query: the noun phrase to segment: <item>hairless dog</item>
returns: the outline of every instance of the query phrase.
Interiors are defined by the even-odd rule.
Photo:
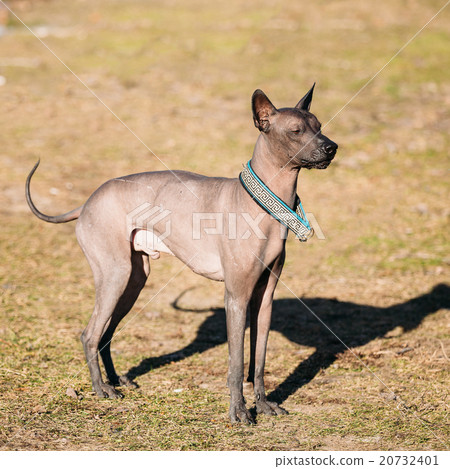
[[[247,311],[250,316],[251,351],[248,380],[253,383],[257,412],[272,415],[285,414],[285,410],[266,398],[263,376],[267,342],[271,318],[273,294],[284,263],[287,228],[261,206],[243,186],[238,178],[208,177],[183,171],[145,172],[109,180],[94,192],[84,205],[63,215],[49,216],[39,211],[31,200],[30,181],[39,161],[27,177],[26,196],[32,212],[41,219],[53,223],[63,223],[78,219],[76,230],[77,239],[92,269],[96,292],[94,312],[81,337],[94,391],[101,397],[117,398],[123,396],[114,386],[135,384],[125,376],[117,376],[111,357],[110,344],[115,329],[132,307],[145,284],[150,271],[150,259],[158,259],[160,251],[173,254],[199,275],[225,283],[225,303],[229,358],[228,385],[230,392],[230,417],[232,422],[255,423],[246,406],[243,394],[244,364],[244,335]],[[336,154],[337,145],[321,133],[321,124],[310,111],[314,85],[295,107],[277,109],[260,89],[252,95],[253,120],[260,133],[250,162],[252,170],[265,185],[292,210],[298,204],[297,179],[301,168],[326,168]],[[103,381],[99,365],[98,352],[102,357],[108,381]]]

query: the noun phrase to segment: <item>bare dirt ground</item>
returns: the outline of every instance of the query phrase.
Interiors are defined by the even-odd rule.
[[[7,450],[167,449],[218,450],[448,450],[448,406],[450,350],[448,207],[448,168],[450,89],[448,52],[450,7],[444,10],[356,96],[355,95],[443,5],[445,1],[311,2],[169,1],[35,1],[8,1],[8,5],[154,153],[158,159],[71,74],[12,14],[0,13],[0,126],[1,304],[0,329],[0,445]],[[33,218],[26,205],[23,186],[27,175],[38,158],[42,161],[31,188],[40,210],[56,215],[78,206],[106,179],[134,172],[172,168],[235,178],[251,154],[257,135],[250,112],[250,96],[256,88],[264,89],[278,107],[293,106],[314,81],[318,83],[312,109],[340,148],[334,163],[325,171],[301,171],[299,189],[306,210],[314,214],[327,238],[301,244],[289,238],[287,260],[277,292],[268,350],[266,382],[269,395],[291,413],[280,418],[258,416],[256,427],[228,423],[227,356],[223,304],[223,285],[196,276],[168,255],[153,263],[149,283],[112,344],[117,369],[134,377],[141,388],[126,391],[123,401],[100,400],[93,395],[79,337],[92,311],[94,295],[91,273],[74,237],[74,224],[52,226]],[[245,386],[248,405],[253,406],[252,388]]]

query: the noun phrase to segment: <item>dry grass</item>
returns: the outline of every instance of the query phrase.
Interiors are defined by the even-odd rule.
[[[278,289],[267,363],[267,389],[291,414],[277,418],[259,417],[256,428],[227,423],[226,354],[222,287],[184,270],[151,302],[147,301],[183,267],[177,260],[165,258],[153,263],[151,279],[112,346],[117,369],[135,374],[141,389],[129,391],[121,402],[96,399],[92,394],[79,336],[90,315],[94,294],[90,271],[75,240],[74,225],[52,226],[38,221],[28,212],[22,191],[26,175],[38,157],[43,160],[33,185],[36,203],[44,212],[59,213],[80,205],[101,182],[119,175],[164,167],[32,36],[10,16],[8,33],[0,38],[0,73],[7,81],[0,87],[2,142],[0,150],[1,284],[0,351],[0,442],[4,449],[139,449],[282,450],[444,449],[448,447],[449,327],[448,187],[445,178],[448,167],[450,89],[448,71],[448,9],[432,22],[377,78],[326,127],[326,133],[341,146],[335,163],[325,172],[301,172],[299,189],[307,210],[314,213],[327,238],[300,245],[290,238],[286,266]],[[29,26],[39,28],[45,42],[133,129],[170,168],[188,169],[212,175],[235,176],[251,153],[256,136],[249,110],[249,99],[255,87],[264,89],[278,106],[294,105],[315,80],[317,84],[313,110],[325,124],[442,5],[443,1],[378,1],[376,7],[369,2],[273,2],[212,4],[201,0],[186,2],[98,2],[14,1],[9,3]],[[300,297],[350,348],[350,352],[295,298]],[[186,313],[170,305],[184,291],[181,303]],[[67,387],[77,390],[82,400],[65,395]],[[244,387],[251,406],[251,388]]]

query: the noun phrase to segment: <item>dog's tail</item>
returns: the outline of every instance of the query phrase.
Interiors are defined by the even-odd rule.
[[[39,211],[34,204],[31,198],[30,191],[30,182],[32,177],[40,163],[39,159],[29,174],[26,181],[25,190],[26,199],[29,206],[34,215],[40,219],[52,223],[63,223],[71,221],[77,219],[80,215],[84,205],[81,206],[67,213],[55,216],[46,215]]]

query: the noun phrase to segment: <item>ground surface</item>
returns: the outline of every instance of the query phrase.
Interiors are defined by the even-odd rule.
[[[315,80],[317,87],[312,109],[325,125],[324,132],[340,145],[337,158],[327,171],[301,171],[299,188],[306,210],[313,213],[327,238],[300,244],[289,238],[286,265],[276,295],[272,332],[269,341],[266,380],[268,392],[291,413],[280,418],[258,417],[257,427],[228,424],[227,359],[224,325],[223,286],[198,277],[167,256],[153,263],[151,278],[112,346],[117,368],[135,377],[141,388],[127,391],[122,401],[100,400],[92,395],[79,337],[92,311],[94,293],[90,270],[77,244],[73,225],[48,225],[32,217],[26,205],[23,188],[26,175],[39,157],[42,163],[33,181],[34,200],[44,212],[61,213],[79,205],[106,179],[128,173],[165,168],[55,57],[12,16],[1,15],[7,33],[0,37],[1,112],[0,181],[1,304],[0,333],[0,441],[2,449],[32,449],[361,450],[448,449],[448,407],[450,348],[448,217],[448,168],[450,89],[448,52],[450,7],[443,11],[355,99],[337,113],[444,4],[444,0],[359,2],[354,0],[308,2],[99,1],[12,1],[8,4],[40,37],[170,168],[234,177],[251,154],[257,132],[252,123],[249,102],[253,89],[262,88],[278,106],[293,106]],[[244,386],[249,407],[254,405],[250,387]],[[170,306],[180,294],[183,311]],[[300,297],[315,314],[302,306]]]

